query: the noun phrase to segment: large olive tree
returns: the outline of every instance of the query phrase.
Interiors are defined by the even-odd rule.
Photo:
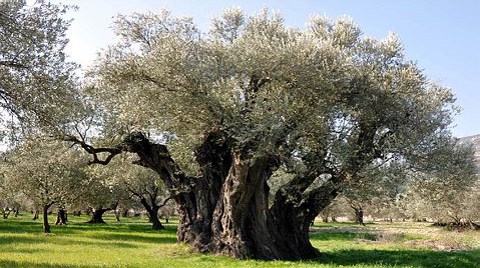
[[[188,243],[198,250],[225,254],[241,258],[284,259],[301,259],[318,257],[318,252],[309,241],[308,228],[315,216],[335,198],[344,184],[358,180],[363,169],[386,162],[399,161],[415,165],[436,151],[436,140],[449,138],[448,126],[451,120],[454,97],[450,91],[428,80],[415,63],[404,58],[402,46],[394,34],[381,41],[361,36],[361,30],[349,19],[332,20],[314,16],[305,29],[286,27],[280,15],[265,11],[249,16],[234,8],[213,20],[210,33],[200,32],[190,18],[175,18],[166,11],[155,14],[137,14],[119,17],[116,22],[116,32],[121,39],[102,54],[90,75],[92,85],[89,91],[99,108],[103,132],[109,142],[91,145],[84,139],[68,135],[65,139],[77,143],[93,156],[92,163],[108,164],[114,156],[124,152],[135,153],[138,158],[135,163],[151,169],[160,175],[180,211],[179,241]],[[268,179],[279,169],[292,175],[274,194],[270,192]],[[166,135],[174,138],[166,145],[159,143]]]

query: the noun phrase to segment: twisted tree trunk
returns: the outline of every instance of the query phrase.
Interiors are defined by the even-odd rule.
[[[316,187],[309,186],[327,171],[320,169],[303,176],[299,176],[286,185],[276,194],[274,202],[270,208],[268,202],[269,189],[267,181],[279,164],[277,157],[266,154],[262,156],[252,156],[247,149],[232,149],[228,136],[221,132],[210,132],[205,138],[203,144],[196,149],[195,156],[201,170],[201,177],[188,177],[177,165],[164,145],[152,143],[141,133],[135,132],[126,137],[122,145],[116,148],[94,148],[75,139],[70,139],[78,143],[95,157],[91,163],[108,164],[115,155],[125,151],[137,154],[139,158],[135,163],[153,170],[160,175],[172,198],[178,205],[179,214],[178,241],[189,244],[198,251],[229,255],[237,258],[276,259],[307,259],[319,257],[319,252],[309,242],[309,225],[323,208],[327,206],[337,194],[337,184],[343,176],[332,176]],[[106,160],[100,160],[96,154],[104,152],[110,153]]]
[[[355,215],[355,223],[360,224],[364,226],[365,226],[364,221],[364,213],[363,208],[359,205],[352,205],[351,207],[353,208]]]
[[[160,207],[155,205],[155,204],[150,205],[144,197],[141,197],[140,200],[141,203],[144,207],[147,212],[148,216],[149,219],[152,224],[152,228],[158,230],[165,229],[165,228],[161,223],[158,217],[158,211]]]
[[[39,211],[37,210],[35,210],[33,214],[34,214],[32,218],[32,220],[37,220],[39,217]]]
[[[114,209],[112,208],[104,208],[101,206],[99,207],[94,209],[91,219],[86,223],[95,224],[106,224],[106,223],[103,219],[103,214],[108,211]]]
[[[268,196],[269,192],[267,181],[275,167],[275,159],[269,156],[254,158],[244,157],[243,153],[238,151],[232,153],[224,138],[214,133],[207,137],[203,145],[196,150],[196,158],[202,169],[202,176],[198,178],[189,177],[184,174],[170,156],[165,146],[151,143],[142,136],[130,136],[125,142],[128,151],[137,153],[140,158],[137,164],[153,169],[161,176],[175,201],[179,205],[180,223],[178,230],[178,241],[188,243],[201,252],[212,252],[229,255],[238,258],[279,259],[302,259],[318,257],[318,252],[309,241],[309,225],[321,209],[328,205],[336,195],[336,190],[331,184],[312,190],[305,200],[303,205],[298,208],[298,203],[290,202],[287,195],[278,195],[272,209],[268,209]],[[304,192],[300,189],[296,192],[300,196]],[[300,177],[296,184],[304,181]],[[305,183],[305,189],[310,184]]]

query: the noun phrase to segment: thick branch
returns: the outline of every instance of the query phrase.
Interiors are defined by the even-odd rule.
[[[24,65],[20,63],[13,61],[0,61],[0,65],[2,66],[18,68],[25,69],[26,69],[28,68]]]
[[[81,140],[80,140],[73,136],[66,136],[62,139],[65,141],[73,142],[74,145],[79,145],[87,152],[93,156],[93,160],[89,161],[88,163],[89,165],[93,164],[97,164],[106,165],[117,155],[123,152],[124,150],[123,146],[113,147],[104,147],[96,148],[92,146]],[[109,155],[103,160],[99,159],[98,153],[109,153]]]

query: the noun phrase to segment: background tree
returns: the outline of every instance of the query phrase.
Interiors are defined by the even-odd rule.
[[[375,164],[398,161],[414,166],[424,162],[438,150],[437,141],[451,139],[449,131],[454,98],[450,91],[429,81],[415,63],[405,59],[401,44],[394,34],[381,41],[362,37],[360,29],[349,19],[332,20],[314,16],[305,31],[284,26],[282,16],[263,11],[250,17],[235,8],[213,20],[210,33],[201,33],[189,18],[174,18],[165,10],[157,14],[137,14],[117,17],[116,31],[121,40],[102,54],[90,75],[92,84],[88,93],[98,106],[104,143],[89,144],[87,140],[71,136],[63,138],[80,145],[93,156],[92,163],[107,164],[117,155],[123,152],[135,153],[139,159],[134,162],[158,173],[179,208],[180,218],[178,241],[189,243],[196,249],[231,255],[239,258],[300,259],[318,257],[318,251],[310,244],[308,230],[311,221],[337,196],[343,185],[359,181],[364,170]],[[291,174],[291,178],[277,190],[271,203],[268,182],[274,172],[280,169]],[[165,134],[175,137],[167,146],[159,143]]]
[[[374,166],[359,174],[359,179],[351,182],[347,184],[343,187],[341,195],[344,197],[351,208],[354,212],[356,223],[364,225],[364,217],[365,213],[373,214],[373,213],[391,206],[391,205],[397,201],[406,190],[406,167],[397,163],[386,163],[385,166],[380,167]]]
[[[40,139],[31,139],[25,141],[8,154],[8,156],[3,164],[3,172],[6,184],[17,192],[22,192],[25,197],[42,206],[44,233],[50,233],[50,226],[48,220],[48,210],[55,204],[65,204],[76,199],[82,194],[82,190],[88,186],[89,182],[84,171],[85,163],[85,159],[79,151],[70,149],[62,143],[49,141]]]
[[[103,219],[104,212],[115,211],[120,203],[124,200],[128,198],[125,186],[119,182],[114,171],[114,168],[103,168],[96,166],[90,166],[87,170],[87,175],[91,178],[92,182],[85,195],[80,199],[76,201],[89,207],[93,211],[92,216],[88,223],[97,224],[103,224],[107,223]]]
[[[152,224],[153,229],[164,229],[164,228],[159,219],[159,210],[164,207],[171,198],[168,195],[162,181],[156,172],[137,166],[133,166],[130,164],[120,163],[123,168],[116,169],[124,171],[121,175],[119,173],[119,179],[124,183],[130,198],[140,203],[146,211],[149,219]],[[124,169],[127,168],[128,172]]]
[[[76,65],[67,61],[64,53],[64,49],[68,41],[65,35],[69,22],[62,18],[69,7],[51,4],[43,1],[38,1],[28,6],[25,1],[1,1],[0,7],[0,107],[4,115],[2,125],[7,126],[4,137],[10,138],[9,141],[14,141],[27,132],[38,132],[39,127],[56,133],[65,129],[68,125],[70,119],[76,115],[71,110],[82,108],[82,103],[77,97],[78,95],[75,86],[76,79],[74,73]]]

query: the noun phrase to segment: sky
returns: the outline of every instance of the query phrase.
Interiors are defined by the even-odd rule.
[[[112,29],[113,18],[118,14],[130,14],[134,12],[157,12],[162,7],[169,9],[175,16],[191,16],[202,30],[208,30],[210,19],[229,7],[239,7],[248,13],[253,13],[265,7],[283,13],[286,25],[303,28],[311,14],[325,15],[335,18],[344,15],[350,16],[363,30],[364,35],[381,39],[391,32],[396,33],[403,42],[407,58],[416,61],[430,79],[453,90],[457,98],[457,104],[463,108],[461,114],[456,117],[452,131],[455,136],[462,137],[480,134],[480,91],[477,87],[480,83],[480,1],[476,0],[345,0],[278,0],[274,1],[250,0],[236,1],[230,0],[79,0],[52,0],[51,2],[77,5],[79,9],[68,13],[68,17],[74,19],[68,34],[70,41],[67,51],[73,61],[81,64],[84,69],[94,62],[98,52],[115,42],[115,36]]]

